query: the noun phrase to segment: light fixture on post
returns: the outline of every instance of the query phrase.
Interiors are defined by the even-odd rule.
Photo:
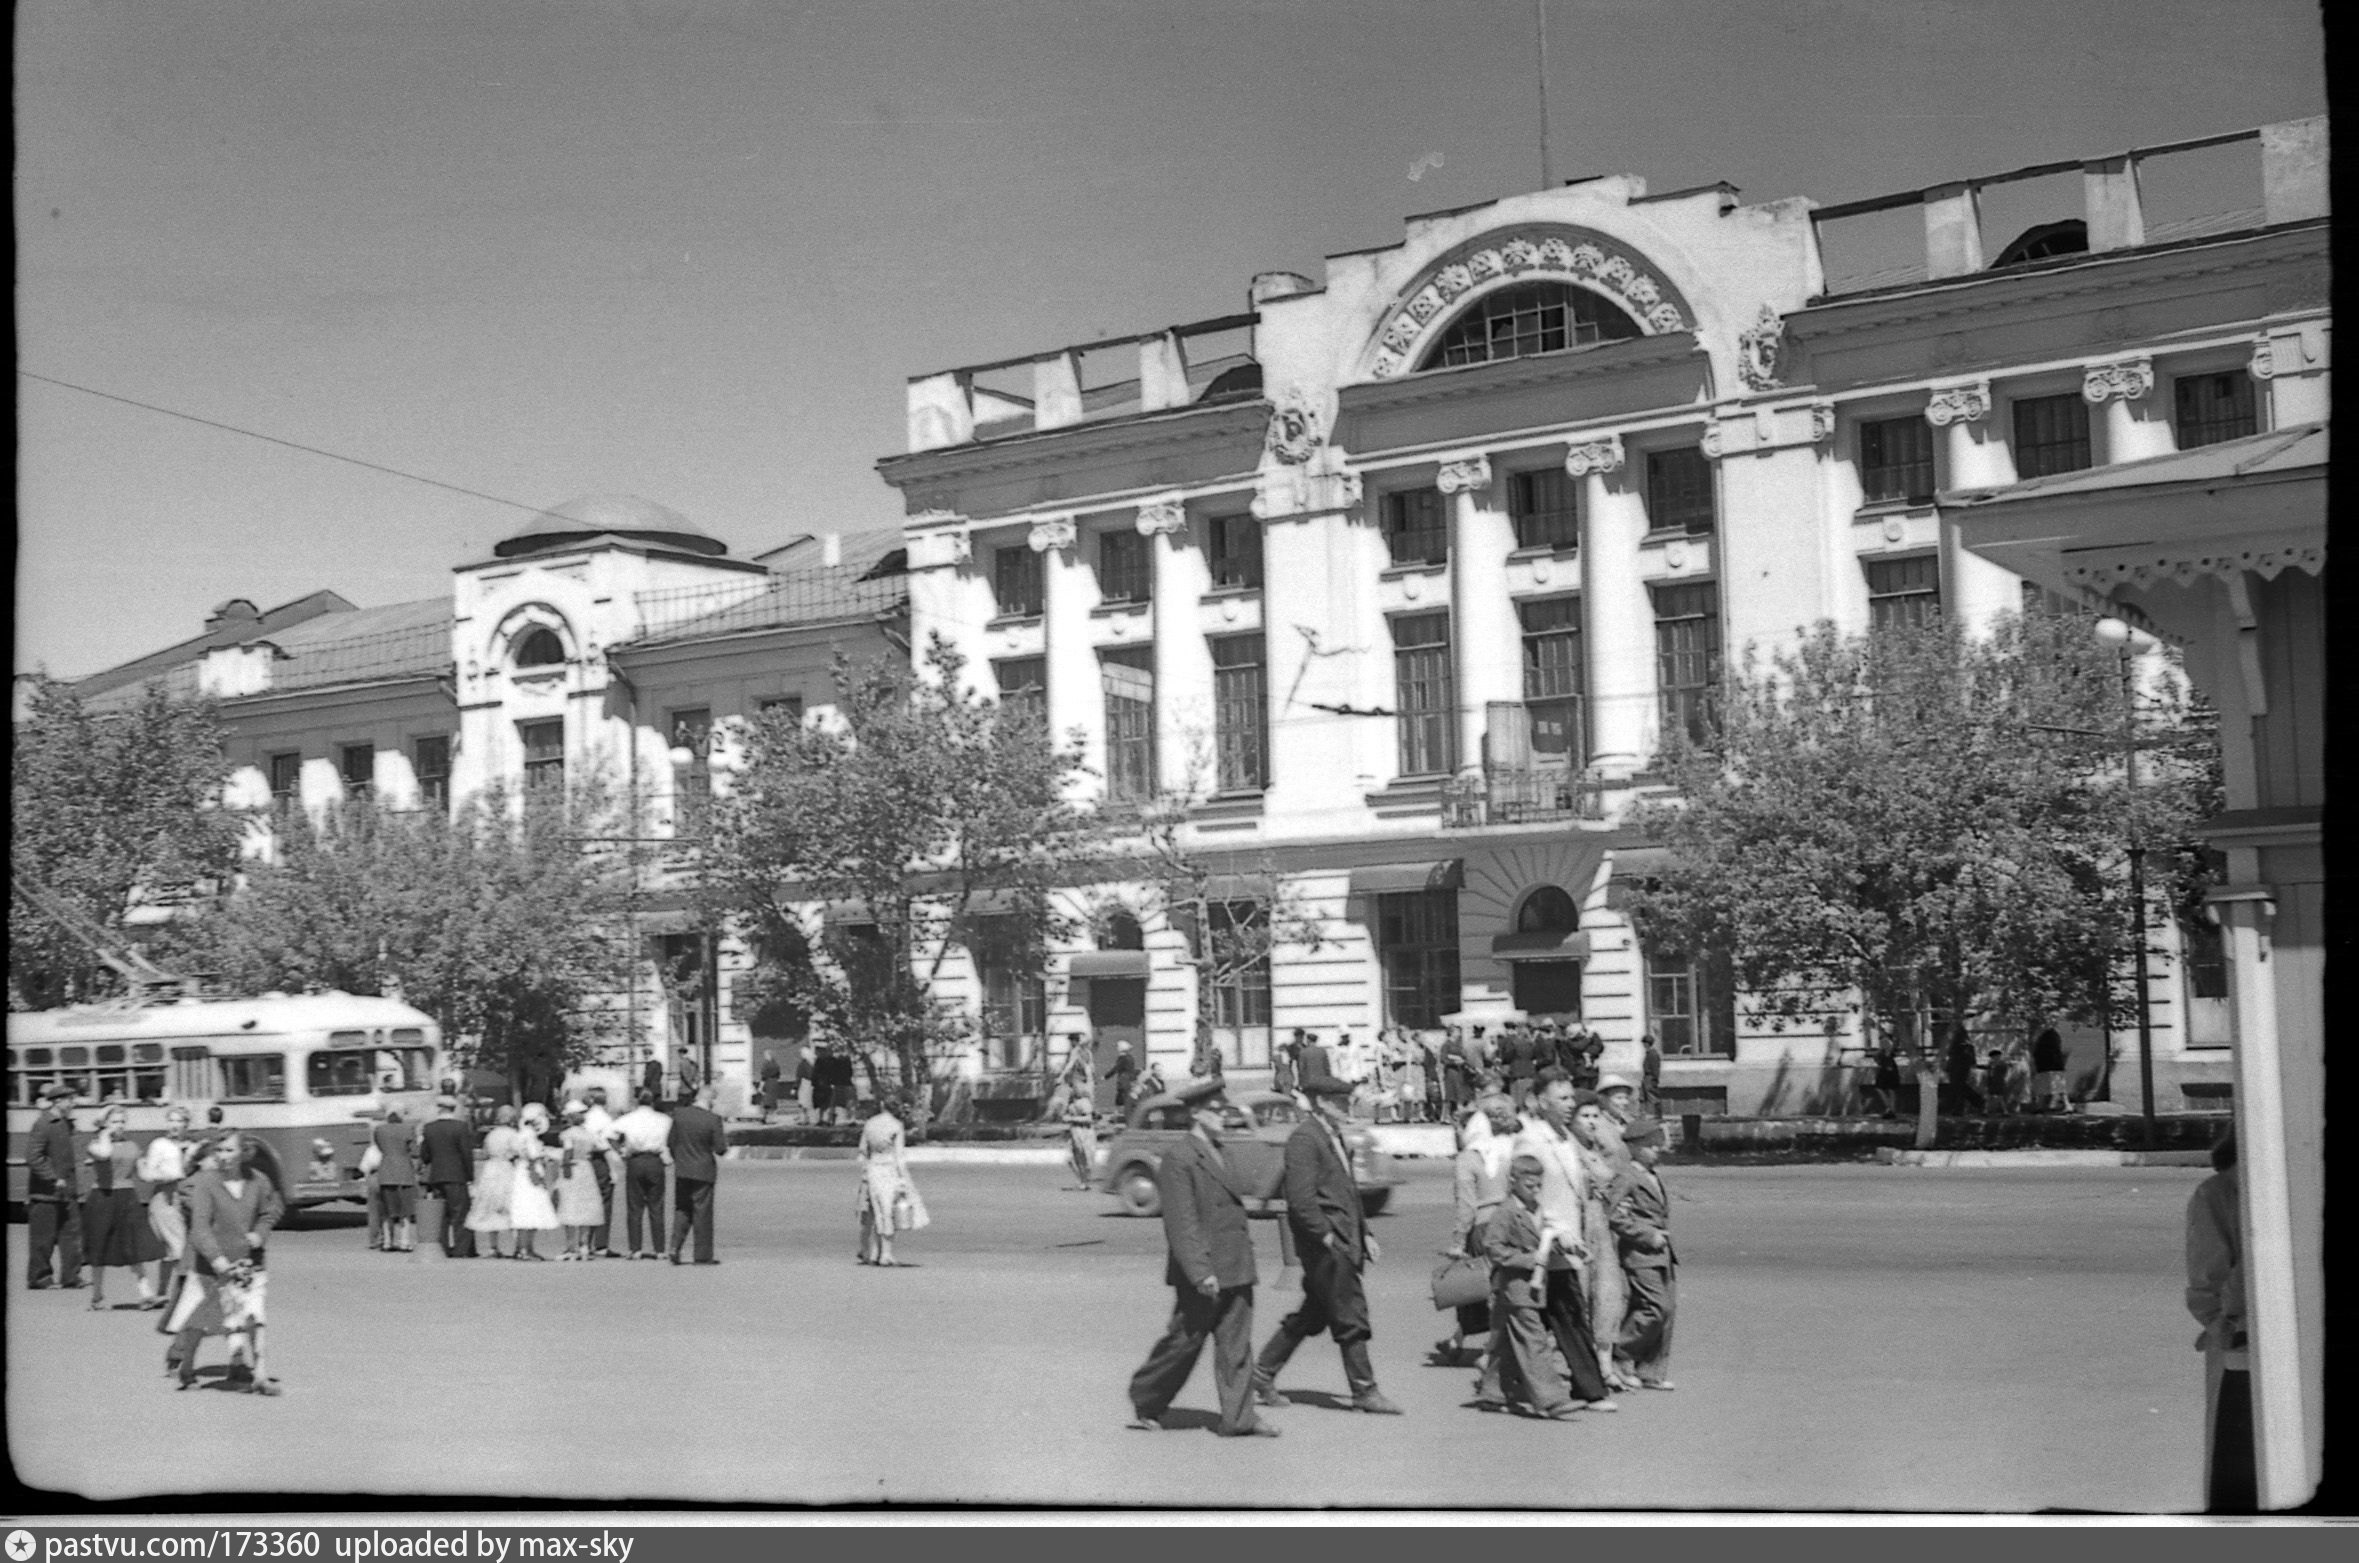
[[[2124,720],[2125,804],[2130,809],[2128,851],[2136,1008],[2144,1145],[2149,1151],[2157,1146],[2145,893],[2142,844],[2139,840],[2136,817],[2138,779],[2134,689],[2135,661],[2159,647],[2156,637],[2116,616],[2098,619],[2092,631],[2099,642],[2116,650],[2120,668]]]

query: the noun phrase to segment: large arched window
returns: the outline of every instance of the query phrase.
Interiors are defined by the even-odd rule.
[[[1494,291],[1473,302],[1445,331],[1419,367],[1426,370],[1551,353],[1602,342],[1637,338],[1643,333],[1635,320],[1599,295],[1561,282],[1534,282]]]
[[[1516,933],[1557,933],[1578,930],[1579,912],[1572,898],[1566,891],[1556,885],[1546,885],[1536,889],[1526,896],[1517,912]]]
[[[566,659],[563,643],[554,631],[546,627],[534,627],[516,641],[513,657],[514,665],[521,668],[562,665]]]

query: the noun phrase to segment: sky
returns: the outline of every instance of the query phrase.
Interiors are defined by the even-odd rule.
[[[604,492],[657,499],[748,556],[803,534],[891,523],[902,508],[873,465],[902,447],[908,377],[1241,311],[1253,272],[1321,273],[1323,255],[1399,241],[1402,218],[1538,187],[1534,0],[285,0],[23,0],[14,13],[18,369],[473,490],[475,498],[18,376],[17,668],[79,677],[197,633],[212,605],[239,596],[267,607],[327,587],[364,606],[435,595],[536,508]],[[1657,191],[1725,179],[1754,200],[1803,195],[1828,203],[2325,112],[2324,41],[2307,0],[1546,0],[1556,173],[1641,173]]]

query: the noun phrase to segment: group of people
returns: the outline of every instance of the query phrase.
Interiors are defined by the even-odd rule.
[[[1632,1389],[1668,1390],[1677,1257],[1669,1233],[1669,1197],[1656,1167],[1668,1139],[1661,1124],[1634,1114],[1635,1086],[1608,1075],[1590,1092],[1553,1062],[1537,1072],[1521,1109],[1498,1072],[1479,1074],[1475,1104],[1460,1124],[1456,1225],[1444,1269],[1474,1268],[1486,1295],[1458,1306],[1456,1334],[1436,1346],[1436,1361],[1462,1366],[1470,1339],[1481,1335],[1474,1406],[1556,1419],[1617,1408],[1615,1393]],[[1252,1311],[1257,1275],[1246,1204],[1253,1194],[1223,1148],[1225,1088],[1217,1078],[1194,1079],[1174,1093],[1192,1111],[1190,1136],[1163,1156],[1157,1175],[1175,1304],[1165,1330],[1129,1383],[1134,1428],[1159,1432],[1208,1341],[1214,1350],[1221,1436],[1277,1436],[1260,1410],[1290,1404],[1277,1379],[1303,1341],[1325,1332],[1339,1346],[1353,1410],[1387,1416],[1401,1414],[1376,1381],[1364,1274],[1382,1255],[1367,1226],[1346,1140],[1354,1086],[1324,1070],[1289,1082],[1314,1107],[1287,1139],[1282,1183],[1289,1237],[1301,1271],[1303,1302],[1253,1355]]]
[[[824,1041],[801,1052],[790,1077],[777,1060],[775,1050],[766,1050],[759,1074],[759,1104],[764,1124],[783,1108],[793,1107],[800,1123],[840,1124],[857,1120],[863,1099],[859,1069],[850,1050]]]
[[[230,1351],[229,1387],[269,1397],[281,1391],[263,1364],[267,1239],[285,1213],[281,1194],[259,1164],[259,1142],[220,1125],[217,1108],[207,1134],[198,1134],[186,1107],[168,1106],[166,1130],[141,1146],[130,1136],[127,1110],[118,1103],[103,1107],[97,1128],[77,1154],[72,1087],[54,1082],[41,1091],[41,1111],[27,1138],[30,1289],[80,1289],[87,1267],[90,1310],[106,1311],[105,1282],[109,1269],[129,1269],[138,1298],[114,1307],[157,1312],[156,1329],[170,1337],[164,1368],[182,1390],[195,1386],[200,1344],[215,1335],[227,1338]]]
[[[693,1264],[714,1265],[714,1192],[728,1137],[709,1086],[665,1104],[655,1090],[642,1086],[630,1111],[610,1113],[604,1088],[590,1087],[561,1106],[561,1127],[542,1103],[500,1107],[480,1140],[450,1089],[436,1099],[436,1117],[412,1127],[395,1107],[374,1128],[362,1163],[371,1180],[371,1247],[406,1253],[416,1248],[421,1190],[434,1216],[434,1238],[447,1257],[581,1262],[602,1258],[668,1259],[680,1265],[693,1240]],[[619,1188],[629,1253],[610,1244]],[[666,1243],[666,1183],[674,1220]],[[563,1243],[554,1255],[540,1251],[544,1240]]]
[[[2038,1114],[2071,1112],[2067,1055],[2061,1036],[2054,1028],[2041,1029],[2028,1048],[1993,1046],[1980,1057],[1964,1027],[1953,1027],[1943,1051],[1937,1110],[1946,1114],[1979,1114],[2007,1116],[2022,1112]],[[1864,1107],[1885,1117],[1897,1116],[1905,1083],[1897,1052],[1886,1046],[1870,1056],[1870,1082],[1862,1091]]]
[[[1528,1105],[1542,1071],[1555,1068],[1581,1089],[1594,1090],[1602,1075],[1603,1037],[1575,1021],[1544,1018],[1500,1023],[1494,1035],[1485,1023],[1453,1024],[1437,1030],[1382,1029],[1373,1035],[1347,1026],[1329,1046],[1308,1028],[1298,1028],[1273,1056],[1273,1088],[1290,1092],[1310,1078],[1334,1078],[1354,1086],[1354,1098],[1378,1122],[1455,1122],[1479,1095],[1484,1076],[1496,1073],[1519,1110]],[[1643,1038],[1641,1075],[1645,1100],[1651,1111],[1659,1095],[1662,1054],[1652,1035]]]

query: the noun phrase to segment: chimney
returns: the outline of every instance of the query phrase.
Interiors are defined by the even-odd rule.
[[[823,534],[822,541],[822,561],[824,566],[831,568],[841,567],[842,561],[842,536],[840,532],[830,531]]]
[[[231,622],[255,623],[259,621],[260,615],[254,603],[245,599],[229,599],[213,608],[205,621],[205,629],[213,630]]]

